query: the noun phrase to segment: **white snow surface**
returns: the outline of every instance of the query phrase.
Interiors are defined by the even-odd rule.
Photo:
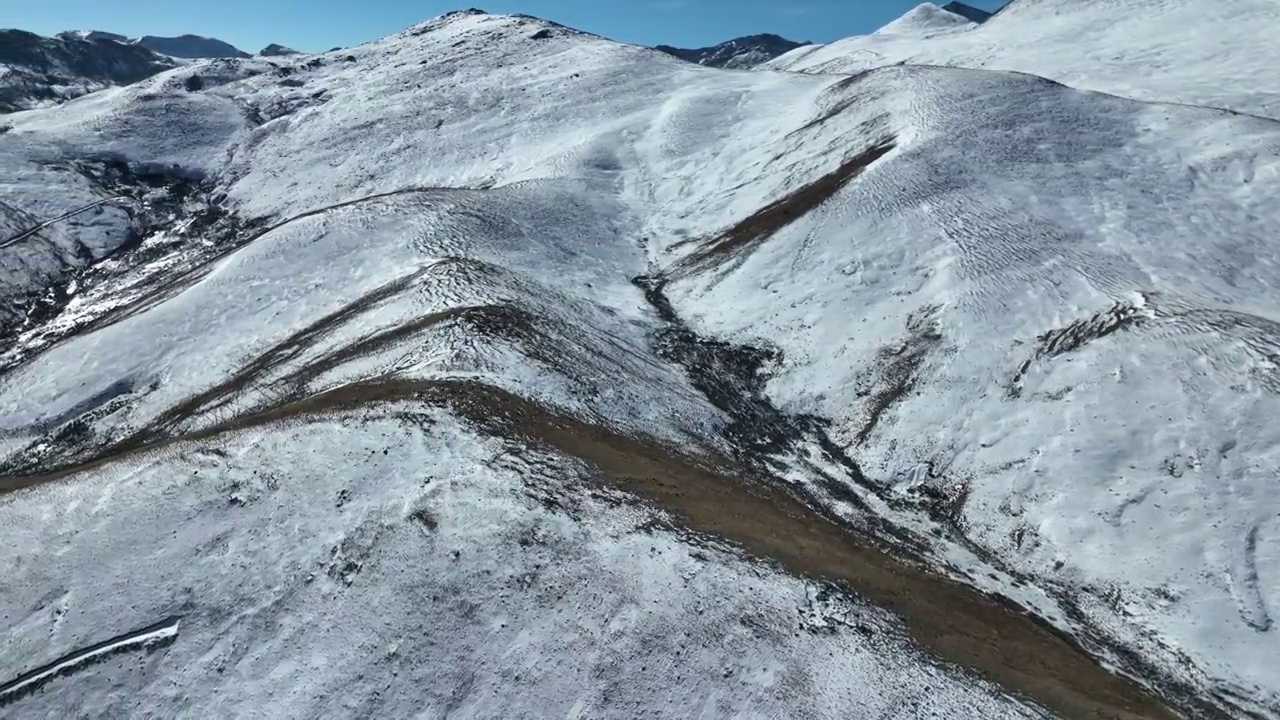
[[[47,199],[50,182],[79,193],[79,175],[48,169],[48,158],[110,155],[206,178],[241,217],[279,220],[382,192],[425,189],[292,221],[225,258],[199,283],[134,317],[64,343],[0,381],[0,431],[7,453],[123,386],[132,402],[96,422],[107,435],[141,425],[296,331],[382,285],[421,272],[413,286],[322,339],[312,356],[423,314],[461,306],[517,304],[546,319],[582,372],[530,360],[520,347],[441,331],[417,345],[396,347],[317,379],[315,390],[393,369],[417,377],[476,376],[556,405],[670,438],[701,435],[723,419],[645,341],[658,324],[629,277],[670,266],[704,240],[885,139],[896,147],[825,203],[720,270],[679,279],[670,289],[675,308],[705,335],[780,347],[786,359],[767,387],[777,404],[833,419],[840,439],[884,493],[905,496],[934,480],[968,488],[960,522],[972,541],[1035,585],[1076,593],[1090,623],[1191,682],[1234,691],[1252,708],[1279,715],[1280,507],[1276,500],[1280,399],[1276,231],[1280,221],[1280,122],[1216,110],[1125,99],[977,66],[1025,71],[1129,97],[1270,112],[1276,51],[1249,43],[1268,26],[1260,2],[1019,2],[981,27],[938,37],[876,40],[876,66],[910,46],[912,63],[970,52],[970,68],[888,67],[847,82],[821,74],[722,72],[523,17],[453,14],[359,47],[319,56],[197,64],[50,109],[16,114],[0,142],[0,202],[47,218],[80,200]],[[671,537],[632,534],[631,515],[594,506],[573,524],[515,499],[515,478],[483,467],[487,444],[450,428],[420,436],[377,422],[356,431],[327,424],[250,433],[224,447],[107,468],[0,499],[0,534],[12,553],[0,601],[15,628],[1,657],[15,676],[37,646],[58,639],[40,663],[74,649],[125,607],[136,614],[108,625],[120,632],[188,606],[181,641],[138,673],[101,667],[81,695],[33,694],[33,714],[59,714],[60,703],[129,702],[160,714],[186,692],[209,713],[273,706],[283,714],[398,714],[422,687],[449,688],[477,716],[515,697],[494,695],[561,671],[573,679],[662,655],[669,670],[629,698],[648,707],[675,686],[673,716],[763,705],[762,716],[796,712],[770,685],[787,658],[835,657],[807,666],[814,715],[843,708],[841,672],[882,682],[887,656],[786,635],[673,663],[668,645],[648,646],[655,628],[722,627],[693,610],[738,613],[736,602],[786,607],[804,586],[725,558],[707,566],[716,579],[693,591],[677,581],[689,550]],[[500,590],[501,579],[532,570],[500,538],[519,522],[543,523],[587,562],[543,562],[566,591],[547,606]],[[1138,321],[1054,355],[1039,337],[1113,308]],[[610,710],[607,679],[581,693],[568,681],[540,685],[548,707]],[[366,573],[353,580],[300,580],[339,552],[361,552]],[[422,535],[404,516],[440,492],[440,536]],[[792,56],[808,70],[848,71],[838,44]],[[936,679],[948,717],[973,699],[963,684]],[[741,690],[709,689],[729,656],[762,661],[734,668]],[[899,374],[912,388],[882,413],[871,402]],[[455,256],[495,268],[480,281],[451,274]],[[659,597],[663,622],[640,621],[632,610]],[[361,500],[340,510],[327,500],[348,484]],[[912,662],[898,686],[912,694],[923,666]],[[1138,62],[1171,62],[1164,74],[1133,74]],[[1185,42],[1193,5],[1205,40]],[[182,89],[194,71],[208,80],[199,93]],[[50,611],[64,597],[85,614]],[[923,341],[917,364],[895,363]],[[978,716],[1018,711],[974,704]]]
[[[882,32],[799,48],[762,65],[759,69],[844,74],[900,63],[950,66],[1028,72],[1079,88],[1106,92],[1141,100],[1206,105],[1280,119],[1280,75],[1273,72],[1274,38],[1280,36],[1280,15],[1273,0],[1016,0],[985,23],[964,30],[927,36]]]
[[[578,491],[566,495],[572,515],[539,503],[545,489],[573,482],[574,466],[557,467],[549,478],[511,458],[503,442],[474,436],[444,413],[420,413],[417,421],[353,420],[247,432],[213,446],[191,446],[0,502],[0,532],[14,544],[1,562],[7,579],[0,606],[8,626],[0,644],[0,666],[7,674],[165,616],[181,616],[181,639],[163,652],[87,667],[5,708],[14,717],[65,717],[88,709],[112,716],[455,717],[777,717],[879,718],[901,711],[969,718],[1042,718],[977,682],[925,662],[884,623],[881,612],[845,601],[819,602],[820,587],[790,578],[713,547],[695,549],[668,532],[644,530],[652,514]],[[868,638],[845,626],[859,621],[881,629]]]
[[[927,2],[917,6],[901,17],[889,23],[876,31],[876,35],[931,35],[936,33],[968,28],[976,25],[960,15],[947,11],[935,4]]]

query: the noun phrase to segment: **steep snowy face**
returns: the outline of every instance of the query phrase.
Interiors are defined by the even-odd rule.
[[[808,43],[799,43],[771,34],[763,34],[738,38],[710,47],[695,49],[683,49],[659,44],[655,49],[693,63],[707,66],[734,69],[748,69],[753,68]]]
[[[84,38],[73,36],[50,38],[19,30],[2,30],[0,34],[0,113],[53,104],[113,85],[128,84],[151,76],[175,66],[178,62],[145,49],[95,37]]]
[[[0,142],[4,277],[53,294],[13,321],[0,372],[0,512],[0,541],[13,552],[0,605],[13,622],[0,654],[0,701],[18,714],[64,715],[121,702],[140,712],[278,707],[281,714],[403,714],[409,706],[486,712],[519,702],[601,716],[656,706],[660,716],[746,712],[869,719],[906,708],[951,717],[1036,717],[1009,692],[1066,717],[1173,717],[1165,702],[1195,717],[1280,716],[1272,617],[1280,600],[1274,480],[1277,400],[1276,197],[1280,197],[1280,129],[1272,120],[1085,92],[1028,75],[957,68],[895,66],[847,78],[792,73],[726,73],[530,18],[462,11],[363,46],[318,55],[199,62],[50,109],[14,114]],[[129,652],[159,646],[140,663],[88,663],[103,646]],[[1042,620],[1034,622],[968,587],[1004,596]],[[856,595],[781,573],[841,580]],[[1158,693],[1103,671],[1120,667]],[[984,34],[1004,18],[947,37]]]
[[[1272,39],[1280,33],[1280,16],[1270,0],[1224,0],[1215,3],[1198,0],[1016,0],[980,26],[965,32],[924,38],[879,33],[798,49],[765,64],[762,68],[822,73],[850,73],[898,63],[942,65],[1027,72],[1080,88],[1106,92],[1142,100],[1203,105],[1280,118],[1280,81],[1259,59],[1273,56]]]

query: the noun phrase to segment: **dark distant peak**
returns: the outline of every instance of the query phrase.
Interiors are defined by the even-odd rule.
[[[693,63],[714,67],[741,69],[749,69],[809,43],[795,42],[774,34],[766,33],[735,38],[715,46],[695,49],[683,49],[665,45],[658,45],[655,49]]]
[[[964,17],[972,22],[981,24],[992,17],[993,13],[977,8],[968,5],[961,2],[949,2],[940,9]]]
[[[54,74],[71,78],[84,78],[104,82],[127,83],[139,80],[176,65],[172,58],[163,58],[144,48],[131,45],[105,41],[92,41],[79,37],[46,37],[20,30],[0,30],[0,63],[13,69],[29,72]]]
[[[137,44],[158,53],[174,57],[191,59],[210,58],[247,58],[252,56],[227,43],[216,39],[187,34],[176,37],[145,36],[137,40]]]
[[[763,44],[767,43],[784,44],[793,44],[798,46],[804,43],[795,43],[778,35],[769,33],[764,33],[739,37],[727,42],[734,43]]]
[[[281,45],[272,43],[259,51],[258,55],[265,57],[274,57],[301,54],[300,52],[291,48]]]

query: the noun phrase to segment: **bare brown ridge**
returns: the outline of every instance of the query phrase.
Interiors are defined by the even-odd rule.
[[[780,487],[749,474],[729,471],[729,462],[692,456],[648,438],[583,420],[496,387],[472,380],[427,381],[388,379],[346,386],[236,419],[181,437],[105,455],[50,476],[6,479],[0,483],[0,491],[30,486],[185,442],[207,440],[229,432],[391,402],[412,401],[447,407],[479,428],[499,436],[541,445],[593,465],[598,481],[656,505],[688,530],[722,538],[754,557],[772,562],[795,575],[842,583],[872,603],[897,614],[913,640],[941,661],[968,669],[1008,691],[1070,720],[1172,720],[1180,716],[1135,681],[1108,672],[1069,638],[1036,618],[969,586],[893,556],[870,539],[818,513]]]
[[[667,274],[675,277],[691,271],[707,269],[726,259],[742,255],[827,201],[875,162],[896,147],[895,139],[887,138],[846,159],[836,169],[769,204],[703,243],[701,247],[680,261]]]

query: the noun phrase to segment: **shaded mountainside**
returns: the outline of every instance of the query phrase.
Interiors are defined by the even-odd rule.
[[[142,47],[166,56],[187,59],[246,58],[251,55],[226,42],[217,39],[190,34],[173,37],[161,36],[146,36],[134,38],[111,32],[95,30],[73,30],[60,33],[59,37],[70,39],[111,40],[119,43]],[[266,49],[278,48],[288,50],[282,46],[273,44]]]
[[[914,8],[901,17],[887,24],[876,31],[875,35],[900,35],[926,37],[971,28],[975,25],[967,18],[948,11],[932,3],[925,2]]]
[[[992,17],[995,13],[980,9],[961,2],[950,2],[940,7],[942,10],[961,16],[972,22],[981,24]]]
[[[656,49],[692,63],[713,67],[736,69],[749,69],[809,43],[795,42],[773,34],[761,34],[738,38],[710,47],[695,49],[683,49],[665,45],[656,46]]]
[[[228,43],[217,39],[188,34],[175,37],[145,36],[131,42],[160,54],[187,59],[242,58],[250,57],[249,53],[243,51]]]
[[[133,83],[174,67],[177,63],[170,58],[161,56],[143,47],[123,44],[106,39],[99,40],[70,37],[50,38],[19,30],[2,30],[0,34],[0,106],[0,112],[10,112],[43,104],[60,102],[107,86]]]

